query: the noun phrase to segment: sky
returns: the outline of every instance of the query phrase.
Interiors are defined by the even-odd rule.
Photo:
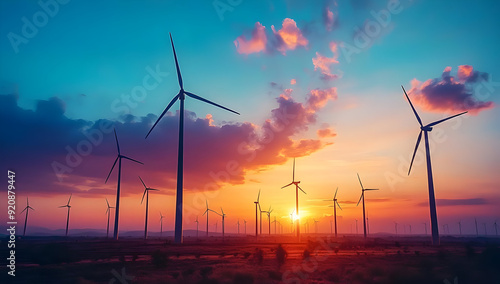
[[[413,226],[413,232],[422,234],[429,219],[427,176],[423,142],[419,147],[410,176],[408,169],[420,127],[400,86],[404,87],[425,124],[465,111],[469,113],[435,126],[429,137],[440,225],[449,224],[451,233],[458,233],[459,220],[465,232],[474,233],[474,218],[487,225],[487,234],[494,234],[494,222],[499,218],[500,189],[499,114],[500,73],[497,54],[500,47],[497,12],[500,4],[494,1],[296,1],[68,1],[45,0],[0,2],[0,153],[2,169],[15,171],[17,218],[22,221],[27,198],[34,209],[28,224],[53,229],[64,229],[66,214],[62,208],[72,193],[70,228],[106,228],[106,197],[113,207],[116,201],[117,171],[104,183],[117,154],[113,128],[117,133],[122,153],[145,164],[123,161],[120,218],[120,230],[142,230],[144,221],[143,187],[138,177],[161,191],[150,193],[150,230],[159,231],[159,211],[164,215],[164,230],[173,230],[174,222],[179,104],[174,105],[146,140],[146,133],[179,90],[169,33],[174,42],[186,90],[241,113],[235,114],[190,98],[185,101],[184,229],[196,229],[196,216],[205,229],[205,202],[214,210],[225,209],[227,232],[236,232],[238,220],[246,220],[248,233],[255,225],[255,200],[260,189],[262,210],[275,209],[270,217],[288,225],[295,206],[294,189],[280,187],[291,182],[293,158],[297,158],[295,176],[306,193],[298,196],[301,223],[318,221],[319,232],[329,232],[333,212],[329,202],[338,186],[338,200],[343,210],[338,212],[340,233],[350,233],[357,219],[361,232],[362,208],[356,205],[361,193],[357,172],[366,188],[379,188],[365,195],[371,233],[394,232],[394,222]],[[209,226],[214,231],[215,215],[210,216]],[[6,194],[1,195],[0,202],[7,204]]]

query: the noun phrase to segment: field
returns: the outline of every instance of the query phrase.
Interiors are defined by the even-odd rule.
[[[290,237],[263,236],[258,239],[254,237],[197,238],[186,238],[183,245],[172,244],[172,240],[155,238],[148,240],[125,238],[116,242],[99,238],[49,238],[33,237],[16,240],[16,278],[7,275],[8,268],[4,265],[0,268],[0,283],[406,283],[500,283],[500,242],[498,238],[481,239],[444,237],[440,247],[429,246],[428,237],[397,238],[391,237],[362,239],[354,236],[335,239],[325,235],[303,237],[300,243]],[[2,255],[7,255],[5,239],[2,239]],[[280,244],[284,250],[278,250]]]

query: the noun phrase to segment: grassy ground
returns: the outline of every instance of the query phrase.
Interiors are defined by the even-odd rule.
[[[0,268],[0,283],[406,283],[500,283],[500,243],[498,239],[469,240],[443,239],[441,247],[431,247],[424,238],[387,239],[370,239],[366,242],[357,238],[341,238],[337,240],[324,236],[310,237],[297,244],[293,238],[262,238],[257,242],[254,237],[242,238],[186,239],[184,245],[173,245],[170,240],[158,240],[123,239],[117,242],[104,240],[100,238],[30,238],[18,240],[16,250],[16,278],[8,276],[6,265]],[[7,255],[5,240],[2,240],[2,255]],[[277,249],[280,243],[284,249],[280,254]],[[283,264],[277,259],[282,254]]]

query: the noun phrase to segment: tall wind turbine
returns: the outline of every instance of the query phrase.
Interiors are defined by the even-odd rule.
[[[336,239],[337,237],[337,222],[336,209],[337,205],[339,209],[342,210],[342,209],[339,204],[336,197],[337,196],[338,188],[338,186],[334,195],[333,199],[329,200],[323,200],[326,201],[333,201],[333,205],[328,206],[331,207],[333,207],[334,212],[334,216],[335,234]]]
[[[144,187],[144,192],[142,197],[141,204],[143,203],[144,199],[145,195],[146,196],[146,200],[145,225],[144,239],[147,239],[147,234],[148,220],[148,216],[149,198],[149,191],[160,191],[157,189],[147,187],[141,177],[139,175],[139,178]]]
[[[67,214],[67,218],[66,231],[65,236],[69,235],[68,234],[69,222],[70,211],[71,205],[70,207],[70,202],[72,195],[71,193],[68,201],[66,205],[60,206],[58,207],[61,208],[67,207],[68,209]]]
[[[115,138],[117,146],[117,156],[109,173],[106,179],[105,184],[108,180],[117,162],[118,162],[118,171],[117,192],[116,200],[115,207],[116,205],[115,212],[114,233],[113,238],[118,241],[118,233],[119,217],[120,195],[121,174],[121,170],[122,158],[124,158],[137,163],[142,164],[144,164],[143,163],[128,157],[121,154],[118,140],[116,132],[116,130],[114,130]]]
[[[294,176],[295,178],[295,159],[294,157],[293,165],[293,169],[292,182],[282,187],[282,189],[287,187],[291,185],[295,185],[296,189],[296,206],[295,213],[296,211],[296,216],[299,216],[298,196],[298,194],[299,188],[305,195],[306,193],[299,185],[300,181],[295,181]],[[297,218],[296,223],[297,221],[296,228],[297,237],[300,241],[300,225],[299,218]]]
[[[160,237],[161,239],[162,235],[163,221],[164,217],[160,211]]]
[[[255,217],[256,220],[255,225],[255,235],[257,238],[258,234],[258,208],[260,208],[259,200],[260,196],[260,188],[259,191],[257,201],[254,201],[255,205],[255,210],[256,208],[255,214],[256,212]]]
[[[365,209],[365,201],[364,192],[366,191],[377,190],[379,189],[365,189],[362,184],[359,174],[357,174],[361,187],[362,190],[360,198],[357,204],[357,207],[361,201],[363,201],[362,206],[363,204],[363,222],[364,236],[365,240],[367,237],[367,233]],[[357,229],[357,226],[356,227]]]
[[[413,154],[408,173],[409,176],[411,169],[420,142],[422,137],[422,132],[424,133],[425,147],[426,151],[427,173],[428,178],[429,200],[431,222],[432,240],[432,245],[439,245],[439,235],[437,215],[434,188],[432,171],[429,145],[428,132],[432,131],[432,127],[436,125],[445,121],[463,114],[467,113],[467,111],[433,122],[424,126],[418,114],[405,90],[403,86],[401,86],[409,103],[417,119],[421,129],[417,139],[416,145]]]
[[[27,197],[27,206],[21,211],[21,215],[25,210],[26,212],[25,221],[24,225],[23,236],[25,236],[26,228],[27,227],[28,215],[29,210],[33,210],[35,209],[30,206],[29,205],[29,200]]]
[[[178,100],[180,101],[179,120],[179,133],[178,156],[177,179],[176,204],[175,231],[175,243],[182,243],[182,229],[183,195],[183,161],[184,117],[184,104],[185,96],[187,96],[218,107],[239,115],[239,113],[194,94],[184,90],[182,78],[178,62],[172,37],[170,33],[171,44],[173,51],[180,90],[177,95],[173,98],[159,117],[146,136],[146,139],[154,128],[174,103]]]
[[[110,213],[110,209],[115,208],[110,206],[108,201],[106,197],[107,209],[105,214],[107,214],[107,233],[106,237],[109,238],[109,229]]]

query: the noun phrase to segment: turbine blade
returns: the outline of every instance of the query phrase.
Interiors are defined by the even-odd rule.
[[[202,215],[203,217],[208,211],[208,209],[206,210],[205,211]]]
[[[118,140],[117,136],[116,129],[114,129],[115,138],[117,146],[118,154],[120,154],[120,149]]]
[[[31,207],[27,207],[30,208],[28,209],[35,210],[35,209]]]
[[[148,188],[147,187],[140,176],[139,175],[139,180],[140,178],[142,185],[143,183],[144,188]]]
[[[282,189],[287,187],[293,184],[293,183],[294,182],[290,183],[280,188]]]
[[[110,205],[109,207],[109,203],[106,197],[107,208],[108,207],[109,209]]]
[[[109,180],[110,175],[112,172],[114,168],[114,167],[116,164],[119,158],[119,156],[116,157],[118,158],[116,158],[114,163],[106,179],[105,183],[107,183],[108,178]]]
[[[362,184],[361,180],[358,173],[357,172],[357,176],[359,181],[362,188],[363,191],[364,189],[364,188]]]
[[[460,113],[449,117],[435,122],[431,123],[426,126],[429,126],[430,127],[438,124],[450,119],[464,114],[468,112],[466,111],[461,113]]]
[[[161,191],[159,189],[151,188],[146,188],[149,190],[156,191]]]
[[[147,189],[145,189],[141,200],[141,205],[143,202],[144,198],[147,191]]]
[[[26,208],[22,210],[20,214],[21,214],[28,209],[28,205],[27,207],[24,207]]]
[[[358,206],[362,199],[364,195],[364,192],[363,192],[360,197],[359,202],[358,200],[357,206]]]
[[[185,94],[193,98],[213,105],[226,110],[234,113],[239,115],[241,114],[237,112],[223,106],[210,101],[206,99],[189,92],[185,92]]]
[[[29,206],[29,198],[27,196],[27,206]]]
[[[174,56],[176,67],[178,78],[179,85],[182,90],[183,88],[183,83],[181,75],[179,66],[173,41],[171,33],[169,33]]]
[[[124,158],[132,161],[140,164],[144,164],[142,162],[135,160],[126,156],[122,156],[124,155],[120,156]]]
[[[304,194],[308,194],[298,185],[297,186]]]
[[[259,203],[260,195],[261,189],[259,189],[258,198],[257,199],[257,203]]]
[[[146,136],[145,139],[147,138],[154,128],[169,109],[175,102],[179,97],[181,91],[176,95],[167,106],[163,112],[159,117],[150,130]]]
[[[365,189],[365,191],[372,190],[380,190],[378,189]]]
[[[295,168],[295,159],[294,157],[293,164],[293,171],[292,182],[296,181],[294,180]]]
[[[337,188],[334,196],[334,200],[335,199],[338,191],[338,186]]]
[[[71,192],[67,205],[71,204],[70,203],[70,201],[72,197],[72,193]]]
[[[108,213],[110,209],[108,208],[110,207],[108,207],[105,213],[106,215]]]
[[[417,139],[416,145],[414,150],[412,158],[409,169],[408,174],[409,175],[411,171],[412,166],[416,153],[418,149],[419,144],[421,140],[422,134],[423,131],[421,130]]]
[[[336,202],[336,203],[340,210],[342,210],[342,209],[338,202]]]
[[[403,86],[401,86],[404,92],[407,99],[408,100],[411,107],[421,127],[423,127],[422,121],[421,120],[416,110],[411,102],[411,100],[410,100],[408,95],[407,94]]]
[[[208,201],[206,199],[206,205],[208,211]]]

